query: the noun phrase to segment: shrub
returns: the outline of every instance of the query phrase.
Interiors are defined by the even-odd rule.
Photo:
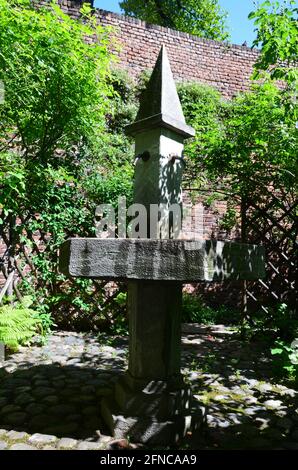
[[[207,85],[194,82],[186,82],[178,85],[177,89],[187,123],[191,125],[196,131],[196,136],[185,144],[185,154],[187,158],[187,165],[186,172],[184,179],[191,180],[191,185],[198,184],[210,185],[210,181],[206,179],[206,174],[203,172],[204,168],[204,160],[216,144],[221,138],[224,127],[223,123],[224,121],[225,110],[228,105],[223,100],[219,92],[211,87]]]
[[[37,316],[35,311],[30,308],[32,300],[29,296],[25,296],[22,302],[14,306],[12,305],[4,305],[0,307],[0,341],[4,343],[9,349],[17,350],[20,345],[28,344],[32,338],[40,329],[42,325],[41,319]]]
[[[183,294],[182,313],[182,322],[189,323],[215,324],[217,323],[232,324],[236,324],[241,317],[238,313],[225,306],[220,306],[217,308],[213,308],[205,304],[202,299],[198,296],[185,293]]]
[[[273,365],[276,375],[283,377],[291,381],[298,381],[298,346],[296,342],[288,343],[280,340],[275,342],[275,347],[271,349],[271,354],[274,356]]]

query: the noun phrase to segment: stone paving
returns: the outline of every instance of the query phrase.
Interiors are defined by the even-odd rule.
[[[7,357],[3,367],[0,371],[0,450],[26,450],[41,449],[46,450],[67,449],[91,450],[141,447],[123,440],[117,441],[110,436],[101,419],[99,410],[101,398],[110,393],[113,382],[126,367],[128,339],[124,337],[98,337],[94,334],[72,333],[59,331],[50,336],[46,345],[21,348],[19,352]],[[297,392],[277,382],[273,378],[269,349],[260,343],[241,343],[233,331],[222,326],[183,325],[182,354],[183,371],[193,391],[197,406],[204,411],[204,422],[201,429],[187,437],[180,447],[194,449],[298,449],[298,411]]]

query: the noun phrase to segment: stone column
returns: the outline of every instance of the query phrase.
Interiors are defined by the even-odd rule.
[[[181,283],[151,281],[145,282],[135,281],[129,283],[128,301],[129,323],[129,366],[128,370],[131,377],[144,381],[161,380],[171,380],[180,376],[180,354],[181,332]]]
[[[182,289],[180,282],[142,281],[128,281],[129,355],[129,364],[128,371],[115,387],[115,400],[121,411],[116,417],[115,404],[110,403],[110,409],[114,410],[112,415],[103,407],[104,414],[116,436],[121,437],[128,435],[141,442],[171,443],[184,435],[190,423],[190,401],[191,395],[184,382],[180,372],[181,312]],[[127,127],[127,133],[135,137],[136,162],[134,188],[134,203],[143,205],[147,211],[147,237],[161,239],[178,238],[182,227],[182,194],[181,185],[183,165],[183,143],[185,138],[195,135],[193,129],[186,125],[165,49],[163,46],[146,90],[142,97],[136,122]],[[154,263],[160,262],[155,256]]]
[[[131,376],[139,379],[164,380],[180,375],[181,309],[181,283],[163,283],[159,281],[145,282],[136,281],[128,283],[128,311],[130,334],[129,365],[129,372]],[[182,220],[174,220],[178,217],[170,217],[169,209],[173,209],[176,214],[182,218],[182,199],[181,184],[183,163],[177,158],[172,160],[170,154],[182,159],[183,145],[183,137],[169,129],[160,127],[151,129],[146,129],[136,135],[135,155],[149,154],[149,158],[144,160],[140,157],[135,165],[134,202],[145,206],[148,214],[148,237],[161,238],[171,238],[175,235],[179,236]],[[158,221],[155,215],[153,205],[160,208]]]

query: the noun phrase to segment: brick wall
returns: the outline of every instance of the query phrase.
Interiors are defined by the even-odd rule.
[[[177,81],[188,81],[193,80],[211,85],[220,91],[224,97],[230,98],[237,93],[247,89],[249,85],[249,78],[251,74],[253,65],[258,55],[257,51],[244,46],[232,45],[211,40],[207,40],[171,29],[149,24],[139,20],[95,8],[95,14],[100,24],[114,27],[114,35],[121,46],[120,50],[117,54],[119,61],[119,66],[127,69],[132,77],[138,76],[142,71],[153,67],[160,48],[162,44],[166,45],[174,76]],[[73,18],[78,18],[81,0],[57,0],[65,12]],[[40,0],[40,3],[47,3],[47,0]]]
[[[206,204],[205,198],[190,190],[183,191],[183,216],[182,235],[184,239],[190,239],[194,238],[207,239],[215,238],[219,240],[225,240],[230,239],[239,241],[241,238],[240,226],[236,225],[232,230],[226,230],[222,227],[221,223],[227,210],[227,201],[214,200],[211,204]],[[235,207],[239,220],[240,209],[239,207]]]

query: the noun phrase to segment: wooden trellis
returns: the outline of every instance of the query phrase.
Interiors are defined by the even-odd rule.
[[[259,194],[255,193],[244,201],[242,213],[243,240],[264,245],[266,250],[266,278],[257,282],[247,282],[245,286],[245,297],[247,301],[247,311],[261,309],[268,313],[272,307],[285,302],[291,309],[295,309],[296,292],[295,285],[297,274],[297,260],[296,256],[297,234],[297,221],[296,217],[297,201],[293,193],[270,188],[263,188]]]
[[[48,250],[50,246],[50,234],[45,233],[41,230],[32,231],[28,229],[28,220],[38,222],[38,216],[29,215],[26,217],[23,216],[6,219],[2,225],[0,231],[0,306],[5,296],[13,296],[22,301],[22,282],[29,284],[35,289],[44,289],[45,295],[57,294],[65,292],[72,285],[74,286],[75,280],[65,279],[57,280],[54,286],[43,278],[39,269],[35,262],[35,256],[40,255]],[[96,324],[96,320],[95,316],[97,315],[100,322],[108,326],[114,321],[117,314],[117,303],[114,301],[119,293],[124,290],[124,286],[109,282],[91,281],[90,294],[86,300],[90,306],[92,321],[92,325]],[[67,313],[69,318],[82,317],[86,319],[86,315],[79,305],[70,298],[69,301],[63,300],[56,306],[62,312]],[[58,263],[55,264],[57,271],[58,269]]]

